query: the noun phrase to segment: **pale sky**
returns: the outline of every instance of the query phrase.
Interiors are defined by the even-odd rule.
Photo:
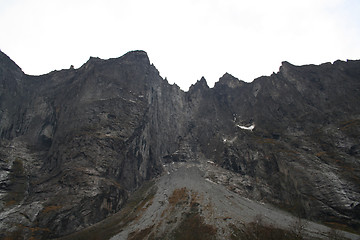
[[[78,68],[92,56],[104,59],[119,57],[131,50],[143,50],[148,53],[150,60],[170,83],[175,83],[186,90],[204,75],[210,87],[226,72],[242,80],[249,82],[258,77],[277,72],[282,61],[288,61],[296,65],[313,64],[360,58],[360,0],[354,0],[183,0],[179,1],[161,0],[0,0],[0,49],[16,62],[25,73],[32,75],[44,74],[54,70],[66,69],[73,65]]]

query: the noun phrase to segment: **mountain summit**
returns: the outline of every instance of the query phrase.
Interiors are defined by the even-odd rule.
[[[338,235],[357,240],[360,229],[360,61],[339,61],[317,65],[294,66],[284,61],[278,73],[258,78],[250,83],[245,83],[227,73],[210,89],[203,77],[186,92],[162,79],[144,51],[132,51],[121,57],[107,60],[92,58],[80,68],[55,71],[39,76],[28,76],[9,58],[0,51],[0,238],[5,239],[221,239],[259,239],[263,236],[271,236],[275,239],[288,239],[298,237],[306,239],[324,239]]]

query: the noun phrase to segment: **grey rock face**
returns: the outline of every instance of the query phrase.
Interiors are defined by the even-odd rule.
[[[119,58],[106,60],[92,58],[80,68],[56,71],[40,76],[28,76],[4,54],[0,52],[0,210],[0,228],[5,236],[39,237],[45,239],[67,235],[94,224],[122,209],[130,195],[145,182],[166,173],[165,163],[177,162],[208,161],[220,166],[232,176],[236,174],[245,181],[234,181],[229,178],[214,175],[213,179],[237,193],[254,200],[268,202],[302,217],[331,224],[342,223],[355,230],[360,226],[359,152],[360,140],[360,61],[335,62],[320,65],[294,66],[284,61],[279,72],[271,76],[258,78],[251,83],[243,82],[226,73],[213,88],[209,88],[204,77],[186,92],[162,79],[144,51],[133,51]]]

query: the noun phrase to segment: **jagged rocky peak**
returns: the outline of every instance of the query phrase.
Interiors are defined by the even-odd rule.
[[[89,59],[83,66],[86,69],[99,63],[103,63],[106,62],[108,66],[112,64],[116,64],[121,63],[119,64],[142,65],[146,66],[150,65],[150,61],[148,56],[146,52],[141,50],[137,50],[135,51],[131,51],[120,57],[116,58],[111,58],[107,60],[102,59],[98,57],[92,57],[92,55]]]
[[[282,61],[281,66],[282,67],[286,68],[291,67],[292,67],[296,66],[287,61]]]
[[[280,68],[279,69],[279,73],[285,74],[285,75],[295,67],[296,66],[286,61],[283,61],[281,64]]]
[[[8,74],[14,75],[14,74],[18,76],[16,77],[20,77],[23,73],[20,67],[11,59],[4,53],[0,50],[0,69],[3,73],[1,77],[0,75],[0,79],[5,77],[6,76],[10,75]]]
[[[148,56],[146,52],[141,50],[137,50],[135,51],[131,51],[127,53],[121,57],[119,58],[123,61],[125,61],[137,63],[143,63],[149,65],[150,63],[149,57]]]
[[[189,92],[196,91],[196,90],[209,89],[209,87],[205,78],[206,77],[201,77],[201,79],[196,82],[197,83],[191,85],[189,89]]]
[[[302,66],[295,65],[287,61],[283,61],[279,69],[279,73],[285,74],[285,75],[291,72],[296,72],[302,70],[301,73],[303,75],[308,73],[315,72],[325,73],[327,71],[335,71],[335,69],[345,70],[344,69],[344,68],[351,69],[349,68],[353,69],[350,71],[356,71],[353,67],[357,68],[359,60],[349,60],[345,61],[339,60],[337,60],[333,62],[334,63],[328,62],[323,63],[316,65],[318,64],[314,64],[300,65]]]
[[[11,59],[3,52],[0,49],[0,62],[1,66],[6,67],[10,70],[11,69],[15,68],[19,68],[20,70],[20,67]]]
[[[90,56],[89,61],[88,59],[87,63],[95,62],[99,62],[104,60],[98,57],[96,57]]]
[[[237,78],[230,74],[226,72],[219,80],[216,84],[215,82],[215,87],[220,86],[226,86],[230,88],[234,88],[241,87],[244,83],[245,82],[241,81]]]

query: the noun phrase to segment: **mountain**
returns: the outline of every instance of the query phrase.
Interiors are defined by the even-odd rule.
[[[104,60],[92,57],[79,69],[71,68],[38,76],[28,76],[4,53],[0,53],[0,238],[7,239],[147,239],[240,239],[265,233],[277,239],[302,238],[331,238],[335,234],[356,240],[360,231],[360,61],[352,60],[316,65],[295,66],[287,62],[282,63],[279,72],[258,78],[248,84],[227,73],[211,89],[203,77],[186,92],[162,79],[144,51],[132,51],[119,58]]]

